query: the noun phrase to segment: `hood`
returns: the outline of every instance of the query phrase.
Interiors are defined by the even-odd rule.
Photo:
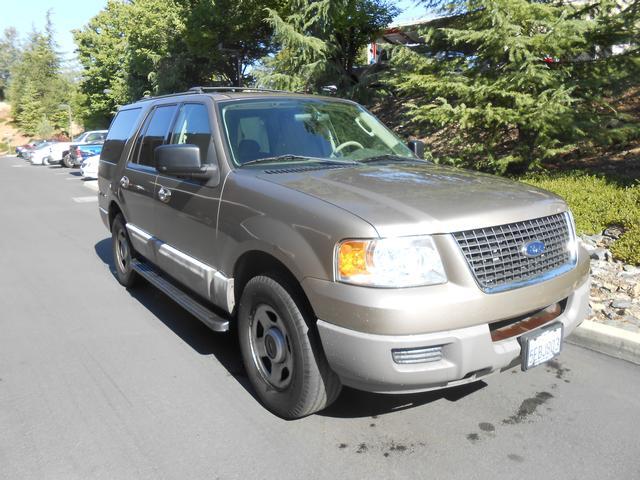
[[[447,233],[483,227],[499,225],[555,214],[566,210],[566,204],[561,198],[549,192],[528,185],[491,175],[415,161],[366,164],[337,168],[321,169],[289,168],[281,172],[276,169],[269,170],[258,175],[261,179],[287,187],[322,200],[352,213],[370,223],[382,237],[390,236]]]

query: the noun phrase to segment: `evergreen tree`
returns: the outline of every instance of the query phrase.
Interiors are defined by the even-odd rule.
[[[387,25],[398,12],[391,2],[384,0],[319,0],[313,1],[291,0],[288,5],[287,13],[283,15],[272,9],[268,10],[268,20],[275,30],[274,38],[281,47],[276,56],[264,59],[264,67],[257,72],[258,85],[294,90],[321,91],[324,86],[335,85],[340,95],[353,96],[357,94],[357,88],[361,80],[356,72],[357,60],[363,48]]]
[[[10,79],[10,74],[13,67],[19,59],[21,50],[18,38],[18,34],[15,28],[10,27],[5,29],[2,37],[0,37],[0,100],[4,100],[6,96],[6,91],[8,87]]]
[[[423,54],[402,49],[394,55],[389,81],[410,98],[410,116],[415,124],[428,131],[444,131],[451,155],[448,160],[482,169],[518,172],[571,148],[574,142],[604,131],[605,117],[619,117],[611,110],[606,114],[602,107],[607,104],[606,96],[638,79],[638,3],[629,5],[608,0],[578,5],[524,0],[469,0],[445,5],[459,12],[424,32],[426,46]],[[617,133],[638,131],[635,126],[626,125]],[[618,45],[627,49],[612,56]]]
[[[68,81],[61,74],[61,62],[53,36],[53,27],[50,13],[48,11],[44,33],[34,30],[30,35],[25,45],[19,60],[12,66],[9,93],[9,97],[12,107],[13,114],[20,128],[29,135],[35,134],[38,126],[45,115],[55,129],[64,129],[68,124],[60,105],[69,101],[69,96],[72,89]]]

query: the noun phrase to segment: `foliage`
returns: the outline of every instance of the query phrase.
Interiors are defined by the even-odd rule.
[[[15,62],[11,70],[11,79],[9,89],[9,96],[14,117],[20,129],[30,136],[36,134],[39,126],[45,116],[54,129],[66,129],[68,124],[67,117],[59,105],[70,102],[73,89],[70,80],[63,75],[61,71],[59,55],[56,51],[56,45],[53,39],[53,29],[49,12],[45,31],[41,32],[34,30],[30,35],[23,49],[19,60]]]
[[[577,171],[572,173],[532,175],[522,177],[521,180],[532,185],[552,191],[565,199],[573,213],[579,233],[594,234],[600,233],[608,227],[614,225],[622,226],[626,231],[620,239],[616,241],[612,247],[612,252],[616,258],[631,263],[640,264],[640,185],[630,186],[621,186],[604,178]]]
[[[251,81],[249,67],[262,57],[274,51],[270,43],[271,29],[264,21],[264,7],[277,7],[279,0],[256,1],[206,0],[139,0],[129,3],[109,0],[105,8],[90,20],[86,26],[74,32],[80,62],[84,68],[81,89],[86,109],[85,122],[94,125],[106,123],[118,106],[150,94],[155,95],[184,90],[193,86],[218,82],[226,84]]]
[[[384,0],[319,0],[315,1],[291,0],[288,6],[288,13],[283,15],[272,9],[268,9],[268,21],[274,28],[274,37],[281,47],[275,56],[265,59],[263,68],[257,72],[258,85],[284,89],[321,92],[323,86],[334,85],[340,95],[353,97],[362,81],[356,68],[363,47],[374,38],[379,31],[389,24],[398,11],[391,2]]]
[[[191,82],[190,86],[210,83],[214,81],[228,85],[247,84],[253,81],[252,71],[255,64],[262,58],[275,52],[275,46],[271,40],[273,29],[265,20],[267,8],[279,11],[284,4],[284,0],[241,1],[235,0],[198,0],[190,4],[185,22],[186,28],[186,50],[199,68],[191,70],[187,76]]]
[[[606,98],[637,82],[640,74],[640,58],[637,40],[640,22],[640,10],[636,1],[620,9],[613,0],[572,4],[523,0],[469,0],[451,3],[433,2],[462,13],[436,22],[424,32],[426,45],[420,53],[403,49],[395,49],[388,81],[409,99],[410,117],[414,124],[427,131],[449,130],[455,153],[450,160],[455,163],[498,172],[521,172],[569,149],[578,141],[587,138],[603,142],[621,142],[640,135],[640,127],[610,107]],[[617,55],[608,54],[621,44],[630,45],[624,53]]]
[[[4,100],[6,96],[6,90],[9,84],[11,70],[20,57],[21,50],[18,38],[18,34],[15,28],[10,27],[5,29],[2,37],[0,37],[0,100]]]
[[[51,138],[54,133],[54,128],[52,124],[49,120],[46,115],[43,115],[40,120],[36,125],[35,129],[35,133],[38,138],[47,139]]]

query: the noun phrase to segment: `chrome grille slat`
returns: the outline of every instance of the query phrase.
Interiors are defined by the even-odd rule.
[[[573,234],[567,213],[563,213],[525,221],[452,233],[454,238],[465,256],[468,265],[481,289],[488,293],[516,288],[526,283],[553,277],[572,267],[575,261],[568,247]],[[525,256],[522,252],[523,245],[534,240],[544,241],[545,249],[544,254],[534,258]]]

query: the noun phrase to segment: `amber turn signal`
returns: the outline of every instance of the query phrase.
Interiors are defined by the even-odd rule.
[[[369,241],[353,240],[351,241],[346,241],[340,244],[338,254],[338,270],[341,277],[347,278],[359,275],[364,275],[368,274],[366,257],[367,253],[367,248],[370,242]]]

